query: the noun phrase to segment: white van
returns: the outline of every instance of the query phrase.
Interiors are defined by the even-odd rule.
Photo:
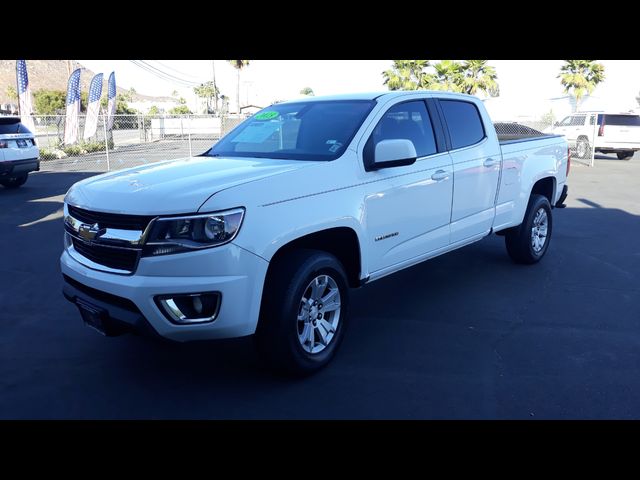
[[[583,112],[577,112],[554,124],[553,133],[565,136],[570,146],[574,147],[577,158],[585,158],[589,156],[592,146],[596,146],[594,151],[604,153],[616,153],[619,159],[630,159],[636,151],[640,150],[640,115],[631,113]]]

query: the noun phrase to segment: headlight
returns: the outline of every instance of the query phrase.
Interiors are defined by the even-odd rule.
[[[170,254],[218,246],[232,241],[235,237],[241,226],[244,214],[244,207],[215,213],[188,216],[167,218],[158,218],[154,223],[146,240],[143,255],[150,256]]]

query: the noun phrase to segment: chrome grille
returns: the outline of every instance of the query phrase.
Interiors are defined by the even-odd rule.
[[[65,229],[69,238],[69,254],[81,263],[90,268],[122,274],[130,274],[136,270],[142,250],[142,242],[146,230],[155,216],[122,215],[91,211],[65,204]]]
[[[92,224],[97,224],[102,228],[114,228],[119,229],[144,231],[147,226],[155,216],[130,215],[99,212],[91,211],[68,205],[69,214],[76,219],[83,223]]]
[[[96,263],[113,269],[124,270],[131,272],[135,271],[140,254],[140,250],[125,248],[121,248],[86,242],[76,237],[72,237],[72,243],[77,253]]]

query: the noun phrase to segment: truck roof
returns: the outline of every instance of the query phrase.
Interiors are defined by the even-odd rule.
[[[319,96],[300,98],[289,100],[280,103],[296,103],[302,101],[315,101],[358,100],[373,100],[382,97],[388,98],[404,96],[419,93],[432,93],[445,94],[448,96],[452,96],[469,97],[469,95],[451,92],[428,90],[415,90],[407,91],[400,90],[396,91],[387,91],[369,92],[323,96]]]

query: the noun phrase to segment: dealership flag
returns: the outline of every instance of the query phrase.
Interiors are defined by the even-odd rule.
[[[24,60],[16,60],[16,72],[19,100],[19,109],[21,117],[21,122],[32,132],[34,132],[35,128],[32,115],[32,99],[30,86],[28,80],[26,61]]]
[[[111,130],[114,121],[114,117],[116,110],[116,91],[115,72],[112,72],[109,77],[108,82],[108,93],[107,122],[106,129]]]
[[[102,86],[103,74],[99,73],[94,76],[91,82],[89,90],[86,121],[84,131],[84,140],[87,140],[95,134],[97,129],[98,117],[100,106],[100,100],[102,92]]]
[[[64,144],[70,144],[76,142],[78,135],[78,130],[80,106],[80,75],[81,71],[78,67],[71,75],[69,79],[66,100],[66,115],[64,137]]]

